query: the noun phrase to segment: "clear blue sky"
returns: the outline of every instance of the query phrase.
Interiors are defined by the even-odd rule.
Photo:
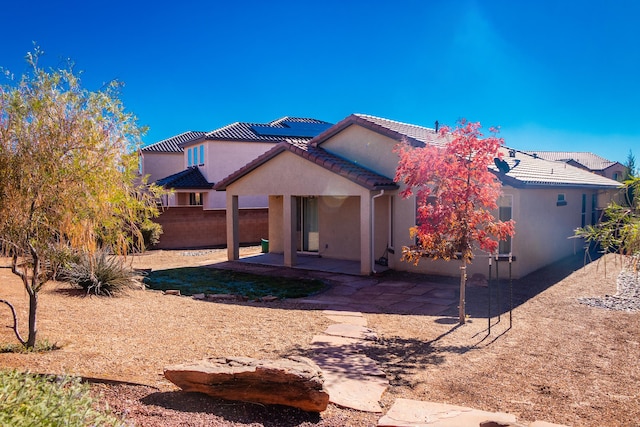
[[[640,1],[468,0],[362,1],[358,0],[288,1],[209,1],[147,2],[114,0],[108,2],[35,0],[3,3],[0,31],[0,65],[20,75],[25,69],[24,56],[35,40],[45,52],[44,64],[56,67],[69,57],[83,73],[83,85],[92,91],[113,78],[126,83],[122,97],[126,106],[150,129],[143,142],[152,143],[188,130],[211,130],[235,121],[267,122],[285,115],[313,117],[335,123],[351,113],[363,113],[431,127],[435,120],[452,126],[461,117],[490,126],[500,126],[507,145],[520,149],[590,151],[610,159],[624,162],[630,149],[640,158]]]

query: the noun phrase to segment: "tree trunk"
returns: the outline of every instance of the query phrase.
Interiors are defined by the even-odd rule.
[[[37,317],[38,293],[34,292],[29,294],[29,331],[27,340],[26,347],[30,348],[34,347],[36,343],[37,327]]]
[[[460,291],[459,312],[459,324],[465,324],[466,320],[465,305],[466,278],[466,267],[464,257],[462,260],[462,265],[460,268],[461,273],[460,278]]]

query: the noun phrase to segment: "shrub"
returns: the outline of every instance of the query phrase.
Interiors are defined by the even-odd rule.
[[[157,244],[160,240],[160,236],[163,232],[161,225],[147,218],[140,226],[140,230],[142,234],[145,248],[149,248]]]
[[[78,378],[62,377],[50,377],[12,371],[0,371],[0,426],[66,426],[70,427],[99,426],[124,426],[124,422],[109,413],[101,413],[94,408],[88,385],[82,384]]]
[[[130,266],[126,265],[123,259],[119,257],[111,255],[105,250],[98,250],[94,254],[82,253],[66,264],[58,279],[68,282],[85,290],[87,294],[92,294],[102,296],[112,296],[117,293],[119,293],[140,285],[136,272]]]

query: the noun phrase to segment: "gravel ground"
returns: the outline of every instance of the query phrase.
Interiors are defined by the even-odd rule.
[[[489,296],[486,288],[468,288],[467,311],[470,316],[466,324],[458,327],[455,313],[445,316],[424,316],[363,313],[380,338],[367,352],[387,374],[391,386],[381,400],[386,410],[398,397],[470,406],[481,410],[510,412],[523,422],[539,420],[575,426],[636,426],[640,417],[640,311],[611,310],[603,303],[596,307],[581,302],[586,299],[610,300],[607,294],[638,301],[638,284],[625,275],[617,282],[623,263],[612,255],[583,267],[581,255],[513,283],[514,306],[510,323],[507,299],[503,299],[500,311],[493,310],[491,335],[487,329],[486,307]],[[61,350],[40,354],[0,354],[0,366],[44,373],[70,374],[102,379],[91,383],[94,395],[134,426],[319,426],[375,426],[379,416],[332,406],[320,414],[311,414],[283,407],[227,402],[180,392],[162,377],[163,366],[210,357],[230,355],[265,358],[304,353],[314,335],[324,330],[329,323],[319,310],[310,310],[291,301],[268,303],[211,303],[142,290],[117,298],[85,298],[64,284],[52,283],[41,292],[39,314],[40,338],[63,345]],[[181,252],[177,251],[154,251],[133,259],[134,267],[156,269],[208,264],[226,259],[226,251]],[[26,296],[17,279],[5,268],[0,268],[0,297],[14,302],[22,319],[26,319]],[[9,329],[0,327],[0,342],[16,342]],[[11,320],[7,310],[0,308],[0,321],[7,326]],[[502,296],[509,294],[509,282],[502,280]],[[401,275],[406,280],[424,281],[421,276]]]

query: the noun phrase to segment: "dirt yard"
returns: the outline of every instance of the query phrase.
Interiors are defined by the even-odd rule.
[[[575,426],[637,426],[640,419],[640,312],[613,311],[579,303],[579,297],[602,297],[616,293],[616,279],[621,267],[620,261],[611,255],[580,269],[575,259],[514,282],[513,326],[509,328],[509,311],[492,319],[491,335],[487,335],[487,288],[468,288],[468,323],[457,327],[456,318],[364,313],[379,339],[366,353],[377,361],[392,384],[381,401],[387,408],[399,397],[463,405],[479,409],[513,413],[521,421],[541,420]],[[218,401],[200,395],[181,393],[162,376],[164,366],[208,357],[232,355],[266,358],[304,353],[313,335],[323,331],[330,322],[318,311],[294,302],[226,304],[196,301],[186,297],[166,296],[159,292],[138,290],[116,298],[85,297],[64,284],[50,283],[41,293],[39,312],[39,338],[60,344],[62,349],[41,354],[0,354],[0,367],[60,374],[64,373],[105,380],[92,383],[92,389],[104,404],[141,426],[375,426],[379,416],[333,406],[319,416],[281,407]],[[225,251],[153,251],[134,258],[134,267],[158,269],[208,264],[225,260]],[[0,297],[14,302],[25,330],[27,297],[20,283],[8,268],[0,268]],[[0,324],[8,327],[12,321],[8,309],[0,305]],[[1,328],[0,343],[16,342],[11,329]],[[8,265],[7,260],[0,259],[0,266]]]

